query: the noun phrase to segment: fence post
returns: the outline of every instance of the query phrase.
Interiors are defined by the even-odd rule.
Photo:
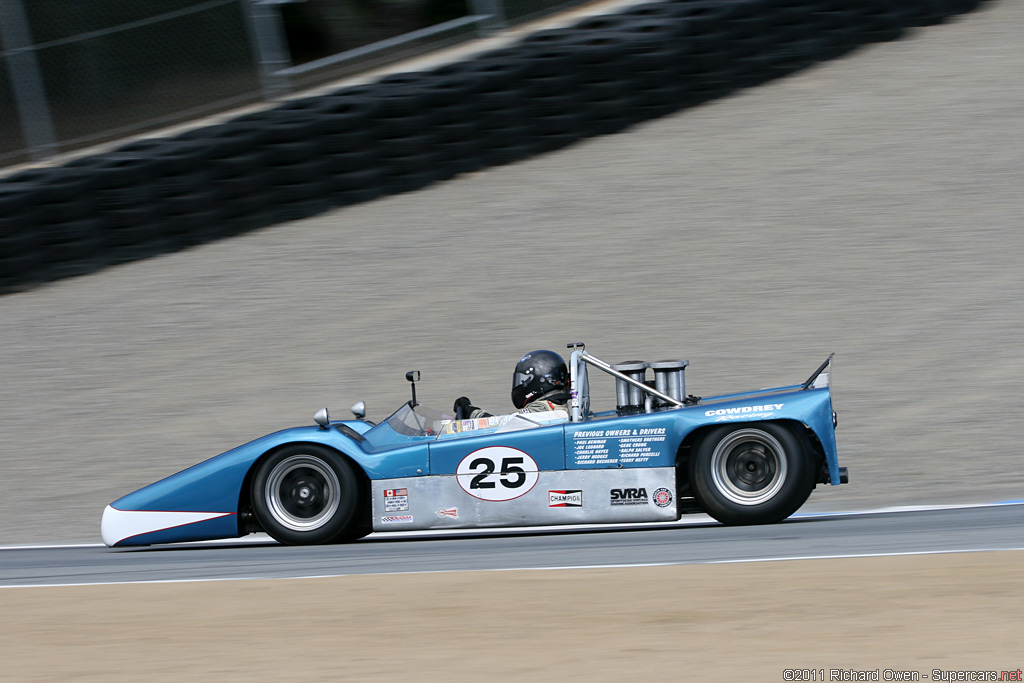
[[[276,6],[282,0],[240,0],[247,19],[247,27],[253,47],[254,55],[258,66],[264,99],[271,100],[290,92],[290,85],[287,76],[278,72],[291,66],[291,60],[280,14]]]
[[[57,150],[56,136],[47,97],[29,27],[21,0],[0,0],[0,43],[3,47],[15,102],[25,142],[31,159],[38,161],[53,155]]]
[[[487,16],[487,19],[479,23],[480,31],[481,35],[486,35],[505,28],[507,24],[502,0],[468,0],[471,12],[476,15]]]

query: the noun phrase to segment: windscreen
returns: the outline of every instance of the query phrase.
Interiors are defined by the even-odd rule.
[[[405,437],[435,436],[441,432],[442,428],[441,420],[451,420],[452,416],[443,414],[431,408],[420,405],[413,407],[406,403],[387,419],[364,434],[364,437],[374,445],[379,447],[393,441],[396,434]]]

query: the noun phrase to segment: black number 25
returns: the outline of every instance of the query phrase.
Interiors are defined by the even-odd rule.
[[[500,475],[500,482],[504,488],[519,488],[526,482],[526,474],[524,469],[520,466],[524,461],[522,457],[507,457],[502,459]],[[471,479],[470,489],[486,489],[495,488],[495,482],[487,480],[494,473],[496,466],[494,461],[485,457],[480,457],[473,460],[470,465],[470,469],[478,473]],[[478,470],[478,466],[484,469]]]

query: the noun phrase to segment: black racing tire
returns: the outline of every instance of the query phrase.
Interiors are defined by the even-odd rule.
[[[81,157],[70,162],[65,167],[68,173],[88,174],[97,189],[117,190],[139,186],[143,186],[155,177],[168,171],[160,159],[149,155],[129,152],[121,152],[115,151],[97,155]]]
[[[509,93],[514,94],[521,84],[526,72],[526,65],[520,60],[510,60],[496,53],[479,55],[473,60],[452,63],[439,68],[437,72],[443,75],[453,75],[460,78],[467,77],[473,79],[472,87],[477,88],[483,93]]]
[[[327,155],[324,160],[323,175],[331,176],[363,169],[373,166],[377,161],[375,150],[368,148],[357,148],[346,151],[341,151]]]
[[[13,182],[8,179],[0,183],[0,218],[6,221],[9,217],[18,216],[30,211],[34,212],[43,194],[44,186],[36,182],[29,183]]]
[[[381,183],[381,180],[384,176],[384,170],[378,167],[372,167],[367,169],[353,171],[328,178],[325,195],[335,207],[345,206],[373,200],[387,193]]]
[[[28,187],[35,186],[37,190],[35,203],[46,205],[51,203],[64,204],[81,202],[84,195],[88,195],[94,190],[94,182],[89,173],[79,173],[65,167],[43,167],[26,169],[7,177],[4,181],[6,187]]]
[[[159,202],[159,198],[180,195],[208,187],[213,176],[208,165],[204,164],[200,167],[181,173],[175,173],[158,177],[154,182],[155,194]]]
[[[34,229],[26,229],[17,233],[5,235],[0,232],[0,281],[10,280],[37,267],[42,262],[41,243],[41,238],[38,231]]]
[[[436,142],[434,131],[428,132],[411,133],[407,135],[382,138],[376,141],[375,152],[383,159],[386,165],[390,160],[429,153]]]
[[[291,141],[269,144],[265,147],[267,154],[267,164],[274,166],[286,166],[306,162],[319,157],[323,150],[313,138],[304,140]]]
[[[265,142],[272,145],[294,143],[314,138],[323,130],[323,122],[314,115],[309,115],[315,111],[316,104],[308,99],[289,100],[277,108],[248,114],[235,119],[235,122],[260,128]]]
[[[215,182],[227,178],[236,178],[251,175],[258,169],[266,168],[268,161],[265,150],[242,153],[238,155],[221,157],[211,160],[209,167],[210,175]]]
[[[276,185],[314,183],[322,179],[325,174],[325,160],[321,157],[313,157],[290,164],[267,167],[270,172],[270,185]]]
[[[381,182],[382,187],[386,193],[399,193],[417,190],[443,178],[440,169],[436,167],[436,158],[432,155],[420,155],[397,160],[403,162],[388,169]]]
[[[105,250],[142,245],[156,240],[163,232],[163,217],[157,214],[153,206],[143,206],[124,209],[104,211],[101,215],[102,224],[101,233],[101,249]]]
[[[102,229],[102,222],[95,218],[86,218],[57,224],[42,225],[38,228],[42,237],[43,255],[50,263],[65,263],[79,260],[86,261],[95,256],[101,249]]]
[[[322,136],[317,140],[324,154],[329,155],[354,153],[368,150],[370,142],[377,133],[376,128],[367,124],[361,128],[341,129]]]
[[[251,172],[234,176],[220,178],[211,185],[217,193],[221,200],[229,204],[235,202],[240,199],[255,200],[261,205],[266,204],[266,199],[263,194],[273,178],[269,167],[259,166],[253,168]]]
[[[261,527],[273,538],[283,544],[296,545],[323,544],[351,538],[360,496],[359,482],[352,466],[336,451],[313,444],[294,444],[273,452],[260,463],[252,482],[251,497],[254,513]]]
[[[258,148],[265,138],[264,132],[252,125],[245,125],[230,121],[225,123],[201,127],[185,132],[173,139],[176,143],[180,141],[205,148],[205,156],[209,159],[217,159],[236,156],[248,153]]]
[[[110,210],[134,208],[152,203],[154,199],[153,187],[146,179],[137,184],[126,184],[122,186],[105,188],[96,192],[95,196],[97,205],[102,210]]]
[[[178,195],[163,198],[157,208],[162,215],[174,217],[187,215],[207,210],[213,205],[216,199],[216,195],[210,188],[203,188]]]
[[[364,185],[335,190],[331,196],[332,201],[335,206],[344,206],[357,204],[370,201],[376,199],[384,194],[384,189],[374,185]],[[374,174],[375,178],[380,176],[378,174]]]
[[[768,524],[778,522],[794,513],[807,499],[814,487],[814,469],[810,450],[804,439],[780,423],[765,422],[723,425],[703,435],[689,460],[689,476],[695,498],[705,512],[723,524],[732,525]]]

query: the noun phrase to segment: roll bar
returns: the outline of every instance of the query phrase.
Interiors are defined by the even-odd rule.
[[[622,373],[615,370],[610,364],[591,354],[587,353],[583,342],[568,343],[566,348],[573,349],[570,359],[570,420],[578,423],[589,409],[589,384],[587,376],[587,365],[591,365],[614,377],[640,389],[647,394],[677,407],[683,407],[684,403]]]

